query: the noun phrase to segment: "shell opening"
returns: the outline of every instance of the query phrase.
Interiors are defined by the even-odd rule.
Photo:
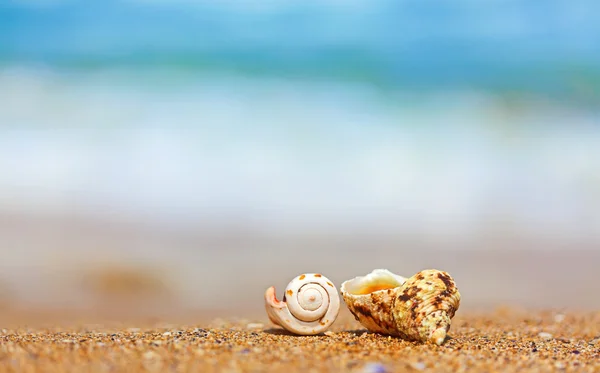
[[[376,291],[391,289],[401,286],[407,280],[404,278],[394,274],[387,270],[382,269],[378,269],[365,276],[361,276],[345,282],[343,285],[345,293],[346,292],[353,295],[364,295],[372,293]]]

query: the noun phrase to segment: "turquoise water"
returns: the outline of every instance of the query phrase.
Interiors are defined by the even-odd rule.
[[[595,16],[600,10],[598,3],[592,0],[561,1],[557,0],[491,0],[483,2],[461,0],[450,3],[440,0],[418,1],[272,1],[256,2],[116,1],[54,1],[45,2],[5,1],[0,6],[0,59],[6,64],[39,64],[78,70],[118,67],[193,71],[229,72],[326,80],[361,81],[386,89],[433,90],[461,88],[489,89],[510,94],[527,92],[569,100],[597,103],[600,83],[600,27]]]
[[[0,201],[7,210],[81,210],[177,225],[204,220],[225,224],[238,221],[275,230],[377,229],[461,235],[488,228],[520,233],[595,237],[600,228],[600,28],[595,16],[600,9],[596,1],[460,1],[449,4],[443,1],[305,2],[265,3],[227,2],[216,5],[208,2],[58,1],[45,3],[3,2],[0,10]]]

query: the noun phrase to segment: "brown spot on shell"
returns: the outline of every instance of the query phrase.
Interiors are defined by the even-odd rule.
[[[412,297],[409,295],[405,292],[403,292],[399,297],[398,295],[398,299],[403,302],[409,301],[408,300]]]
[[[303,275],[299,276],[299,280],[303,280],[306,276],[305,274],[301,274]]]
[[[410,286],[404,290],[403,293],[407,294],[410,297],[414,297],[418,295],[421,290],[418,286]]]
[[[289,289],[288,291],[287,289],[287,294],[290,296],[294,295],[293,294],[293,290]]]
[[[315,274],[314,277],[315,277],[319,278],[323,276],[320,274]]]
[[[328,285],[332,287],[334,287],[334,285],[332,283],[328,282],[327,283]]]
[[[449,275],[445,273],[439,272],[437,275],[440,280],[446,285],[447,289],[450,289],[454,287],[454,284],[452,280]]]
[[[357,313],[366,317],[371,317],[371,313],[370,309],[366,306],[361,304],[356,304],[355,306],[354,304],[353,311],[351,308],[352,313],[356,316]]]
[[[386,293],[371,293],[370,295],[372,308],[368,312],[368,316],[380,327],[387,330],[394,330],[394,325],[389,322],[385,319],[381,319],[373,317],[373,315],[391,315],[391,309],[393,306],[393,302],[390,302]]]

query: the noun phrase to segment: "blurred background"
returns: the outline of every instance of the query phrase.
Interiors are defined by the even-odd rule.
[[[303,272],[322,272],[336,283],[384,267],[407,277],[426,267],[447,270],[457,279],[465,310],[500,306],[573,309],[600,308],[600,130],[600,4],[594,0],[401,0],[268,0],[264,1],[116,0],[0,0],[0,303],[5,309],[139,312],[166,315],[176,312],[212,312],[221,315],[263,315],[262,294],[272,284],[282,293],[289,280]]]

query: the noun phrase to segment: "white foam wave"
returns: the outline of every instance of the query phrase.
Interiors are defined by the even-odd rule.
[[[443,95],[420,98],[405,96],[383,97],[363,87],[234,78],[199,77],[181,85],[168,86],[158,81],[120,79],[118,74],[74,76],[38,71],[5,70],[0,77],[0,200],[4,208],[59,209],[90,208],[98,213],[108,212],[177,223],[198,219],[241,220],[276,229],[330,229],[335,226],[428,231],[444,234],[469,234],[475,230],[497,227],[524,232],[590,236],[600,231],[600,133],[594,114],[541,105],[519,110],[504,110],[500,103],[484,95]]]

